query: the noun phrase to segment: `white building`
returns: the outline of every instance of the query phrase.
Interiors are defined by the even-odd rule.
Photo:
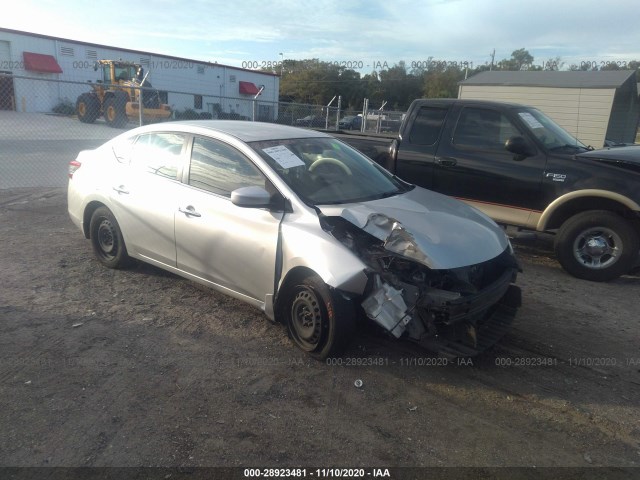
[[[141,64],[149,73],[148,81],[161,92],[161,98],[175,110],[192,109],[198,112],[209,112],[214,117],[251,117],[254,110],[253,99],[261,87],[265,87],[258,98],[257,119],[272,120],[277,117],[277,105],[279,94],[279,76],[273,73],[259,72],[225,65],[71,40],[32,33],[0,28],[0,110],[14,110],[22,112],[50,112],[54,106],[65,100],[74,104],[77,96],[90,88],[87,82],[99,80],[99,73],[94,70],[94,62],[100,59],[123,60]]]

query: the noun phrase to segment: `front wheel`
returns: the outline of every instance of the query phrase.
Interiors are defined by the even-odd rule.
[[[84,123],[94,123],[100,114],[100,103],[97,97],[88,93],[83,93],[78,98],[76,104],[76,112],[79,120]]]
[[[566,271],[578,278],[594,281],[606,281],[614,279],[630,270],[637,261],[640,248],[638,234],[631,224],[623,218],[613,212],[593,210],[580,213],[570,218],[562,225],[555,239],[555,252],[560,263]]]
[[[127,99],[121,96],[112,96],[105,99],[103,108],[105,121],[108,125],[114,128],[123,128],[126,124],[128,120],[126,112],[126,107]]]
[[[284,311],[289,334],[293,341],[298,347],[318,360],[323,360],[331,356],[341,354],[352,338],[355,330],[355,311],[353,303],[332,290],[317,275],[311,275],[294,285],[288,293],[284,306]]]
[[[119,226],[111,211],[105,207],[99,207],[94,212],[91,218],[90,225],[90,238],[96,258],[105,266],[116,269],[126,267],[130,262],[130,257],[128,256],[124,240]]]

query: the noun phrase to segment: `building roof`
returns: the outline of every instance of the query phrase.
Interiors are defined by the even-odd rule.
[[[635,70],[614,70],[612,71],[484,71],[458,83],[462,85],[476,85],[525,86],[551,87],[558,88],[620,88],[630,77],[635,75]]]
[[[93,43],[46,35],[0,27],[0,32],[4,32],[34,37],[73,43],[86,46],[109,49],[145,55],[150,55],[163,58],[179,60],[201,65],[213,66],[245,71],[272,76],[280,76],[279,74],[275,73],[248,69],[210,62],[168,55],[161,53],[136,50],[114,46]]]

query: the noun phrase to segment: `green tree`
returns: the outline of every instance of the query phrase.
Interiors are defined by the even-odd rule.
[[[510,59],[504,59],[498,62],[497,67],[498,70],[529,70],[533,65],[534,57],[524,48],[520,48],[512,52]]]

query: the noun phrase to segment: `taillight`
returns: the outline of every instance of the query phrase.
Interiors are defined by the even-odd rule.
[[[77,160],[72,160],[74,161],[70,161],[68,169],[68,176],[70,179],[73,178],[73,174],[80,168],[82,164]]]

